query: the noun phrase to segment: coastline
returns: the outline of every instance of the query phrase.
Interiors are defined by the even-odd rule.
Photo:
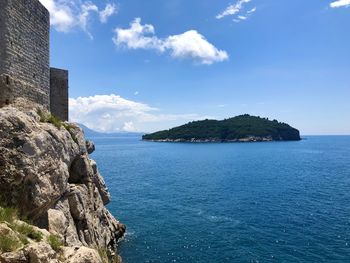
[[[299,138],[301,139],[294,139],[288,140],[282,139],[282,138],[278,140],[274,139],[270,136],[264,137],[249,136],[249,137],[242,138],[230,140],[216,138],[200,139],[193,138],[189,139],[185,139],[181,138],[177,139],[172,139],[168,138],[164,139],[142,139],[142,141],[151,142],[157,142],[176,143],[243,143],[264,142],[272,142],[277,141],[275,142],[286,141],[299,141],[303,139]]]

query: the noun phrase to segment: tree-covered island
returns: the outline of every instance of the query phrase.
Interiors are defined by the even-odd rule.
[[[267,118],[252,116],[246,114],[223,120],[210,120],[194,121],[184,125],[170,129],[149,134],[143,135],[142,139],[146,141],[165,142],[250,142],[273,141],[295,141],[300,140],[300,132],[296,129],[285,123],[278,122],[276,119],[272,121]]]

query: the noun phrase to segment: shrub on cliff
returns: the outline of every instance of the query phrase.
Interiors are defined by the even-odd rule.
[[[4,235],[0,235],[1,242],[4,247],[10,247],[18,243],[18,240],[25,245],[29,243],[28,238],[35,241],[40,242],[43,238],[43,234],[39,231],[35,230],[33,226],[25,222],[19,221],[17,209],[10,207],[0,207],[0,223],[4,223],[10,228],[17,233],[17,235],[18,239],[12,239],[11,240],[11,236]]]
[[[46,113],[40,109],[37,109],[37,112],[40,118],[40,121],[43,122],[49,123],[53,124],[56,128],[60,129],[63,125],[64,122],[59,118],[52,114],[48,113]]]
[[[15,208],[7,207],[4,208],[0,207],[0,222],[4,222],[13,223],[14,220],[17,219],[17,210]]]
[[[38,114],[40,118],[40,122],[44,122],[53,124],[57,129],[61,129],[59,128],[64,127],[71,135],[73,140],[77,143],[77,139],[73,132],[72,133],[72,129],[74,129],[74,126],[61,120],[60,118],[50,113],[46,113],[39,108],[37,110],[37,114]]]
[[[15,238],[16,237],[5,235],[0,235],[0,251],[1,253],[5,253],[14,251],[23,245]]]
[[[34,229],[34,227],[26,223],[20,223],[22,224],[16,223],[11,228],[15,230],[20,234],[31,239],[36,241],[39,242],[43,239],[43,234],[40,232]]]
[[[60,250],[60,249],[63,245],[58,236],[51,234],[50,234],[48,238],[48,242],[53,250],[57,251],[56,252]]]

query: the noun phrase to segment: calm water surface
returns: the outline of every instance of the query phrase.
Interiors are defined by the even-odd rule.
[[[309,137],[299,142],[281,142],[236,144],[182,144],[142,142],[137,137],[103,138],[92,138],[96,144],[97,149],[92,157],[96,160],[114,199],[108,207],[114,215],[128,226],[127,234],[119,249],[125,263],[154,262],[199,262],[203,263],[224,262],[350,262],[350,137],[334,136],[336,137]]]

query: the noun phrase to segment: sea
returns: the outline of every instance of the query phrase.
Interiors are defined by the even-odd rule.
[[[113,215],[127,226],[127,232],[118,249],[125,263],[155,262],[164,263],[168,262],[201,263],[245,262],[249,263],[266,262],[350,262],[350,136],[304,136],[302,141],[284,142],[239,143],[167,143],[145,142],[138,136],[121,136],[89,138],[95,142],[96,150],[92,155],[111,192],[112,200],[108,207]]]

